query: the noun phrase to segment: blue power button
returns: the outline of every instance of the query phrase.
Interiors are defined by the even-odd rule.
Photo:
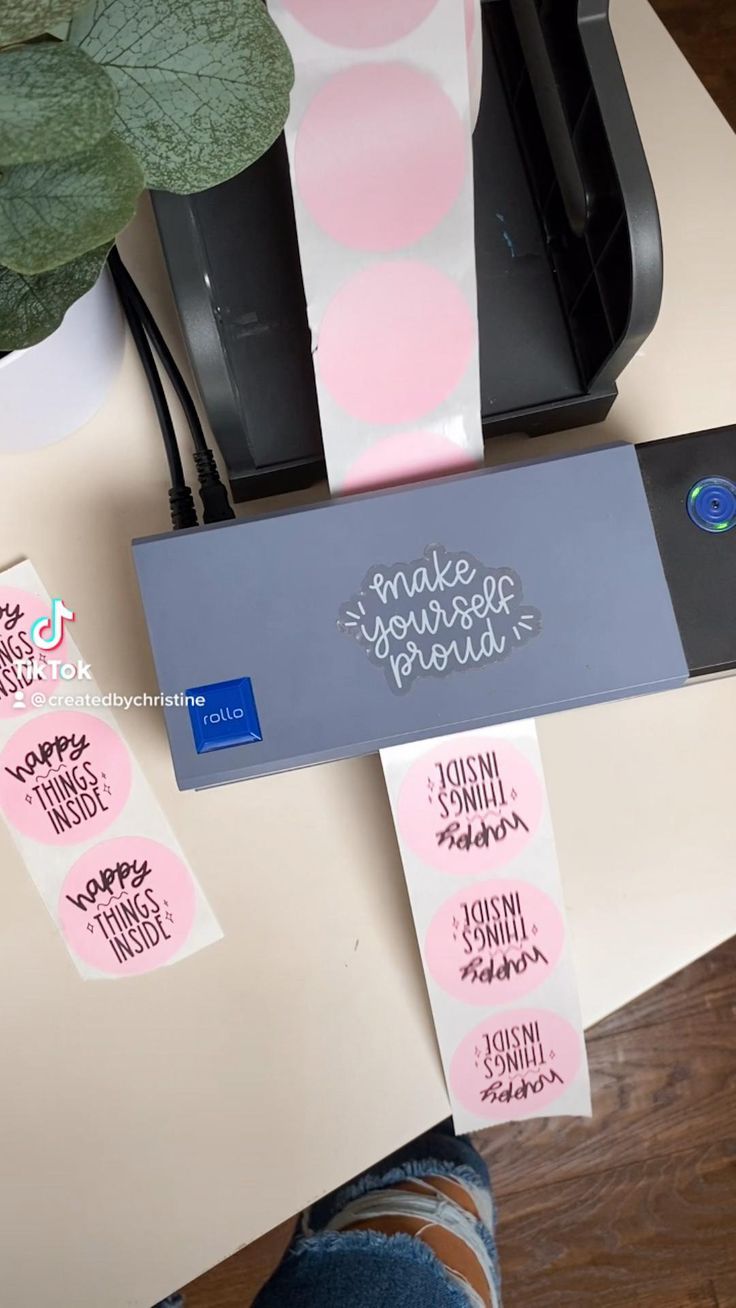
[[[709,477],[699,480],[689,491],[687,499],[687,511],[693,523],[701,529],[710,532],[725,532],[736,526],[736,484],[726,478]]]
[[[189,703],[188,708],[197,754],[263,740],[251,680],[244,677],[189,689],[185,693],[191,700],[200,699],[201,704]]]

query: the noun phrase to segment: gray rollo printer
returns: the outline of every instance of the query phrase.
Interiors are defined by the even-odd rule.
[[[637,446],[618,445],[136,541],[134,555],[161,691],[200,701],[165,713],[179,787],[199,788],[365,753],[400,742],[669,687],[736,667],[736,613],[728,603],[736,562],[736,433],[724,428]],[[654,325],[661,297],[662,253],[655,198],[609,25],[606,0],[483,0],[484,90],[474,140],[482,414],[485,435],[519,430],[530,435],[602,420],[616,398],[616,377]],[[305,486],[325,471],[286,151],[282,141],[242,176],[200,195],[154,197],[160,232],[194,372],[237,500]]]

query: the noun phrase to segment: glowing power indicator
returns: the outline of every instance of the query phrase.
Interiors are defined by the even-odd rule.
[[[692,522],[701,529],[713,533],[724,533],[736,526],[736,484],[728,479],[719,477],[703,478],[693,486],[687,495],[687,512]]]

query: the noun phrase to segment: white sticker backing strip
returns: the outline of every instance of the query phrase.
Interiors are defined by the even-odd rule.
[[[525,721],[383,750],[382,758],[457,1131],[466,1131],[531,1116],[590,1115],[590,1093],[583,1035],[547,797],[534,722]]]
[[[483,63],[482,0],[465,0],[466,20],[466,35],[468,46],[468,69],[471,115],[471,125],[476,126],[481,100]]]
[[[30,561],[0,572],[0,808],[31,876],[83,978],[119,978],[141,974],[186,957],[223,937],[219,925],[168,823],[110,713],[104,707],[59,707],[58,698],[101,695],[63,622],[53,631],[52,603]]]

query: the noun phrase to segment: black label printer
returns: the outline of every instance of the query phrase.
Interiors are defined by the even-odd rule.
[[[611,30],[607,0],[482,0],[484,62],[482,99],[473,141],[482,420],[485,437],[514,432],[535,435],[601,421],[616,400],[616,379],[650,332],[659,312],[662,287],[662,246],[655,195]],[[325,465],[286,147],[282,137],[255,165],[230,181],[194,196],[154,195],[156,216],[191,364],[236,500],[244,501],[309,485],[324,476]],[[732,602],[736,541],[736,439],[733,427],[637,446],[639,464],[691,676],[721,674],[736,666],[736,618]]]
[[[652,328],[659,310],[662,280],[662,252],[655,196],[609,24],[607,0],[485,0],[483,7],[484,72],[480,112],[473,138],[482,413],[485,436],[512,431],[533,435],[602,420],[616,397],[616,378]],[[155,210],[191,362],[237,500],[308,486],[325,474],[320,426],[286,148],[283,137],[253,166],[230,181],[194,196],[155,195]]]

